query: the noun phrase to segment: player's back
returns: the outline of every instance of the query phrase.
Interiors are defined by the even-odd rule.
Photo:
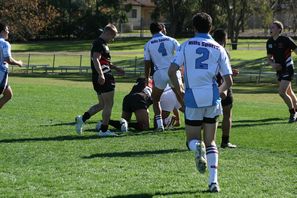
[[[8,69],[8,64],[4,62],[4,59],[11,56],[10,53],[10,45],[7,41],[6,42],[4,38],[0,38],[0,48],[1,46],[0,55],[0,70],[3,71],[7,71]]]
[[[160,33],[153,35],[152,39],[149,40],[145,46],[144,53],[145,53],[144,58],[146,60],[150,60],[153,62],[155,71],[156,70],[165,69],[169,67],[172,60],[173,59],[175,50],[179,47],[179,44],[175,39]]]

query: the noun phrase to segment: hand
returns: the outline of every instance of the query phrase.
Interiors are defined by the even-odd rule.
[[[99,75],[98,79],[98,83],[101,85],[103,85],[105,83],[105,79],[104,75]]]
[[[282,68],[281,64],[277,63],[273,63],[272,66],[272,68],[276,70],[276,71],[280,71]]]
[[[18,62],[19,67],[22,67],[23,65],[23,63],[20,59]]]
[[[237,76],[239,74],[239,70],[237,69],[232,69],[233,76]]]
[[[225,91],[221,93],[220,94],[221,99],[225,99],[227,96],[227,91]]]
[[[116,70],[118,75],[120,76],[124,76],[125,75],[125,71],[121,68],[119,67],[118,66]]]

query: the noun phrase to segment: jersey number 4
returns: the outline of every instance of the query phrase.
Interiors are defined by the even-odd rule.
[[[196,59],[195,65],[195,69],[208,69],[208,64],[207,64],[203,62],[209,59],[209,50],[205,48],[200,48],[202,47],[198,48],[197,47],[196,54],[201,55],[200,57]]]
[[[158,50],[158,52],[162,54],[162,56],[167,56],[167,53],[164,43],[160,43]]]

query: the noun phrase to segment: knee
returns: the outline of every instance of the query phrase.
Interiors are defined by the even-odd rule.
[[[8,100],[12,99],[13,97],[13,92],[9,91],[11,92],[8,92],[4,93],[4,97]]]

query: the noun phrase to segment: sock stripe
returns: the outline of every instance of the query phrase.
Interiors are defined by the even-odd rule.
[[[216,151],[210,151],[206,152],[206,155],[212,154],[213,153],[218,154],[218,152]]]

